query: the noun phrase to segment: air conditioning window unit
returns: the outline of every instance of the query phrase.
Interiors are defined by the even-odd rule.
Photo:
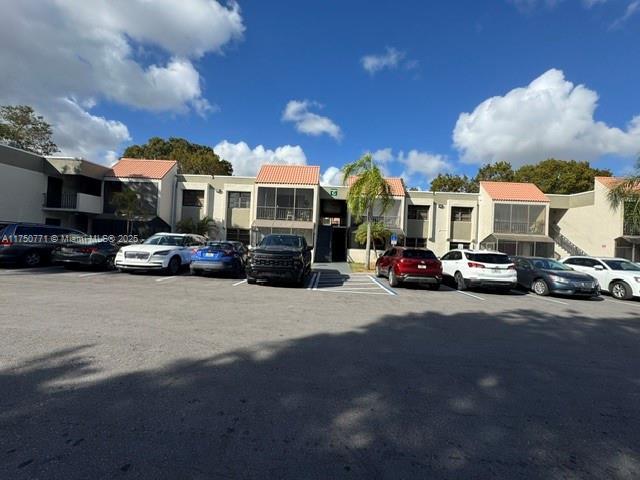
[[[323,217],[322,220],[322,225],[325,226],[331,226],[331,220],[333,220],[329,217]]]

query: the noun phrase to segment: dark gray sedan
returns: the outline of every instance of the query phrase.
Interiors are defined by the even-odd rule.
[[[563,264],[552,259],[539,257],[512,257],[517,273],[518,285],[523,288],[532,291],[538,295],[545,296],[550,294],[569,295],[592,297],[600,295],[600,287],[596,279],[586,273],[578,272]]]

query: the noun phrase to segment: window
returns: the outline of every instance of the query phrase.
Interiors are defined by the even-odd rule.
[[[426,239],[424,238],[406,238],[404,244],[404,246],[409,247],[420,248],[424,248],[426,245]]]
[[[202,207],[204,203],[204,191],[200,190],[183,190],[183,195],[182,206],[191,207]]]
[[[469,207],[452,207],[451,212],[451,217],[452,221],[471,222],[473,208]]]
[[[250,208],[251,194],[250,192],[228,192],[228,208]]]
[[[449,249],[450,247],[450,250],[462,249],[466,249],[470,248],[470,243],[460,242],[450,242]]]
[[[246,245],[250,244],[250,231],[245,229],[227,229],[226,238],[229,241],[238,241]]]
[[[408,220],[421,220],[425,221],[429,220],[429,212],[430,206],[426,206],[408,205]]]
[[[435,259],[437,258],[433,252],[429,250],[419,250],[405,249],[402,255],[404,258],[427,259]]]
[[[268,219],[312,222],[313,197],[314,195],[313,189],[305,188],[282,188],[258,187],[257,219]]]

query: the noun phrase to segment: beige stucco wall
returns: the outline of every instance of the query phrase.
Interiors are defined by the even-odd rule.
[[[47,183],[47,177],[42,173],[34,171],[0,163],[0,221],[15,221],[40,223],[44,222],[44,216],[42,208],[43,195],[46,191]]]
[[[177,203],[174,205],[174,191],[177,173],[177,165],[172,168],[172,169],[164,178],[157,182],[158,184],[158,216],[163,220],[173,227],[172,223],[175,219],[173,213]]]
[[[563,211],[555,211],[554,216],[561,233],[577,246],[591,255],[598,256],[615,256],[615,238],[622,236],[623,226],[623,213],[621,208],[615,211],[610,207],[607,199],[608,189],[596,180],[593,195],[593,203],[569,208]],[[588,194],[580,196],[588,198]]]

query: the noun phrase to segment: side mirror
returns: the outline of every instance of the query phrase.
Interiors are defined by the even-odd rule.
[[[596,271],[603,271],[604,269],[605,268],[601,265],[595,265],[594,268]]]

